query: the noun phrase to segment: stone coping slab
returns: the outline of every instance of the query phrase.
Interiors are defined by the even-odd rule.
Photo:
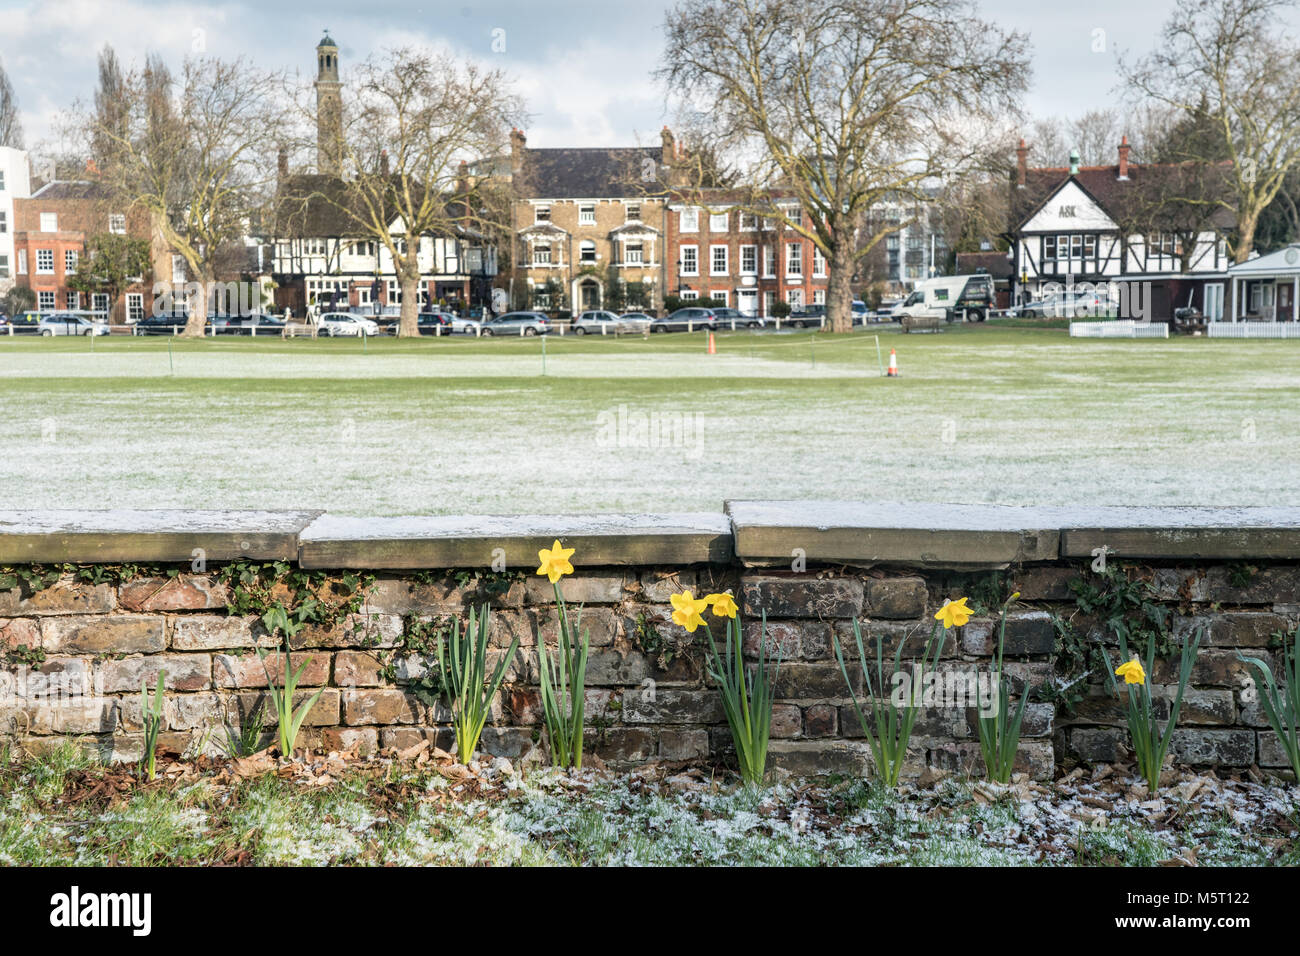
[[[418,517],[358,518],[326,515],[313,522],[301,535],[300,562],[304,568],[375,568],[392,569],[506,567],[537,566],[537,552],[559,538],[565,548],[576,548],[575,563],[586,566],[623,565],[684,565],[700,563],[731,563],[734,559],[730,521],[718,512],[653,515],[435,516]]]
[[[1250,558],[1279,560],[1300,559],[1300,509],[1275,507],[1127,507],[1123,506],[1027,507],[992,505],[910,504],[821,501],[728,501],[725,509],[733,523],[738,558],[746,564],[771,565],[790,563],[794,549],[802,549],[807,561],[856,565],[897,564],[925,567],[1003,567],[1015,563],[1092,557],[1100,547],[1121,558],[1211,560]]]
[[[294,560],[298,555],[298,535],[321,511],[133,510],[45,510],[41,511],[0,511],[0,563],[160,563],[191,562],[199,557],[208,562],[242,559],[265,560]]]
[[[725,509],[733,524],[737,555],[744,564],[763,566],[788,564],[801,556],[808,562],[867,566],[881,564],[927,567],[1000,568],[1017,562],[1055,560],[1059,552],[1059,525],[1036,509],[1005,506],[772,500],[768,501],[728,501]]]

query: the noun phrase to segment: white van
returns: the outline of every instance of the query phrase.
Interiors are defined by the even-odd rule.
[[[894,319],[937,319],[948,322],[963,318],[967,321],[983,322],[994,305],[994,290],[992,277],[987,274],[937,277],[921,281],[903,302],[893,308]]]

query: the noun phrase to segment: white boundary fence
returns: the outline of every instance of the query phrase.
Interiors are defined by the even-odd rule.
[[[1211,338],[1242,339],[1300,339],[1300,323],[1284,322],[1212,322],[1207,324],[1207,335]]]
[[[1139,322],[1132,320],[1113,320],[1111,321],[1071,322],[1069,328],[1069,337],[1110,338],[1169,338],[1169,326],[1164,323]]]

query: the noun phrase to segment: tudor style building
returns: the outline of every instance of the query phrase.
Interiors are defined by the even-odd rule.
[[[338,44],[327,34],[317,47],[317,143],[315,172],[290,172],[287,154],[281,150],[274,214],[268,239],[272,246],[270,269],[277,310],[288,309],[296,315],[333,310],[394,311],[401,305],[401,288],[388,246],[371,236],[365,238],[356,223],[366,217],[348,212],[352,198],[341,175],[343,133]],[[433,307],[441,303],[454,310],[491,306],[492,280],[497,274],[496,248],[470,228],[458,228],[449,234],[420,236],[418,252],[421,306]],[[405,234],[395,210],[392,216],[393,235]],[[458,201],[448,196],[449,209]],[[468,189],[467,172],[462,179]]]
[[[1208,215],[1200,211],[1211,204],[1165,202],[1198,175],[1197,188],[1207,189],[1206,167],[1179,165],[1137,165],[1129,162],[1130,147],[1126,137],[1119,147],[1115,166],[1081,166],[1074,152],[1069,167],[1027,168],[1027,145],[1021,140],[1011,200],[1012,301],[1025,303],[1051,289],[1082,284],[1107,284],[1121,295],[1141,295],[1153,320],[1169,320],[1174,308],[1191,305],[1215,319],[1222,316],[1224,281],[1230,263],[1225,236],[1234,224],[1232,216],[1222,208]]]

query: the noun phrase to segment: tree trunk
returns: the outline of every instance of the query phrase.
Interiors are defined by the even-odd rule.
[[[398,264],[398,276],[402,298],[398,333],[399,337],[419,337],[418,321],[419,311],[419,288],[420,274],[417,262],[408,260]]]
[[[187,298],[190,309],[185,328],[181,334],[187,337],[203,337],[206,331],[208,302],[208,293],[212,286],[212,276],[210,270],[197,270],[196,278],[199,288],[196,294],[192,294]]]
[[[853,299],[852,282],[855,266],[851,243],[836,235],[834,239],[832,254],[828,257],[829,285],[827,296],[827,314],[830,330],[836,333],[852,333],[852,303]]]
[[[1259,211],[1241,213],[1238,222],[1238,239],[1234,253],[1234,263],[1239,264],[1245,262],[1249,258],[1254,246],[1254,240],[1259,218]]]

